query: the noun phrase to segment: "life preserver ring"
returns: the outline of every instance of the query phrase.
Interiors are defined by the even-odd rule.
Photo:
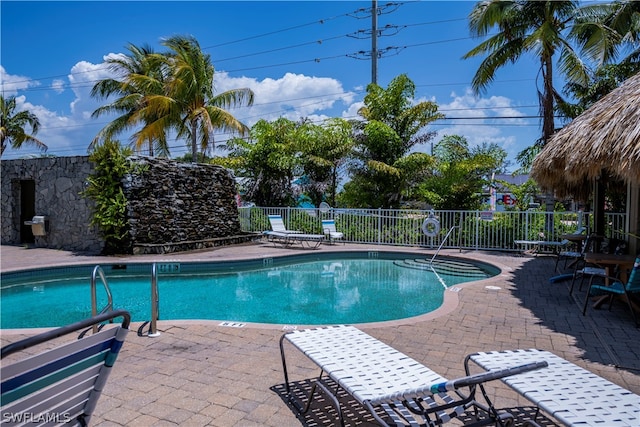
[[[429,217],[424,220],[421,228],[424,234],[428,237],[434,237],[438,235],[440,231],[440,224],[438,220],[434,217]]]

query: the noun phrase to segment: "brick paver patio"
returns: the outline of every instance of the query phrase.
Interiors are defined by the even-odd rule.
[[[550,351],[640,395],[640,329],[635,329],[626,305],[619,303],[611,311],[591,309],[585,318],[580,312],[585,292],[576,291],[574,298],[568,295],[568,282],[551,283],[547,280],[554,275],[554,259],[500,253],[444,251],[445,255],[460,256],[489,262],[500,267],[503,272],[494,278],[459,286],[457,292],[448,291],[446,308],[424,317],[380,324],[358,325],[361,329],[421,362],[449,379],[464,375],[463,362],[465,355],[476,351],[524,348],[537,348]],[[159,321],[161,336],[154,338],[136,336],[138,324],[134,324],[92,420],[93,426],[266,426],[335,425],[327,403],[320,400],[308,415],[298,418],[282,398],[283,377],[278,345],[282,326],[250,325],[240,328],[220,326],[220,321]],[[85,256],[54,250],[1,246],[1,271],[78,263],[114,263],[114,258]],[[277,256],[302,252],[298,249],[281,249],[260,242],[193,253],[156,256],[118,257],[117,262],[137,261],[196,260],[206,261]],[[531,412],[531,404],[498,382],[491,385],[489,390],[499,407],[505,407],[524,417]],[[288,361],[291,378],[303,385],[318,372],[303,357],[291,352]],[[322,246],[318,251],[367,250],[409,251],[420,256],[430,256],[432,251],[422,248],[351,245]],[[371,421],[358,406],[348,403],[348,425],[371,425]],[[2,330],[2,345],[25,336],[24,331]]]

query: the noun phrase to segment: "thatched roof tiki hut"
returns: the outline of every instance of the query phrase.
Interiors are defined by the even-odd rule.
[[[601,183],[608,179],[616,179],[622,181],[627,186],[627,216],[626,233],[629,233],[629,244],[631,253],[638,253],[640,246],[638,239],[640,232],[640,73],[625,81],[622,85],[598,101],[590,108],[554,135],[534,161],[532,169],[532,176],[544,190],[553,190],[559,196],[572,196],[584,200],[586,195],[593,191],[595,227],[595,232],[604,235],[604,196]]]

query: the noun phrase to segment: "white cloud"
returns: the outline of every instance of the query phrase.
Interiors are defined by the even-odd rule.
[[[231,109],[231,113],[250,127],[260,119],[273,120],[283,116],[294,121],[305,117],[317,123],[331,117],[338,117],[345,110],[350,112],[360,107],[362,102],[353,104],[356,95],[352,92],[345,91],[341,82],[333,78],[308,76],[300,74],[288,73],[278,78],[267,78],[260,80],[248,77],[230,77],[226,72],[216,72],[214,79],[214,92],[218,93],[237,88],[250,88],[255,94],[254,105],[250,107]],[[86,61],[80,61],[69,70],[68,81],[57,79],[51,82],[51,94],[47,95],[46,105],[28,101],[28,94],[21,95],[19,110],[28,109],[38,116],[41,126],[37,137],[49,146],[48,154],[65,155],[82,155],[95,135],[111,118],[106,115],[97,119],[91,117],[92,112],[107,101],[90,97],[92,86],[101,79],[116,77],[105,62],[96,64]],[[11,76],[0,66],[3,84],[7,89],[10,83],[14,91],[5,90],[5,94],[39,85],[38,82],[22,76]],[[13,153],[8,148],[3,158],[12,158],[39,153],[37,150],[22,149]],[[60,105],[61,99],[67,99],[70,114],[57,113],[68,110]],[[109,58],[121,56],[122,54],[111,53],[102,57],[105,61]],[[70,88],[73,96],[69,102],[66,88]],[[128,135],[122,135],[119,139],[125,143],[128,139]],[[226,140],[229,135],[221,136],[220,142]],[[171,143],[171,146],[177,146],[181,143]]]
[[[266,78],[262,80],[246,77],[230,77],[226,72],[219,72],[215,74],[214,81],[215,92],[220,93],[231,89],[248,88],[254,92],[254,103],[253,107],[232,110],[233,114],[249,126],[261,119],[272,120],[282,117],[295,120],[305,117],[315,120],[333,116],[327,113],[339,104],[348,105],[353,101],[355,94],[344,90],[341,83],[336,79],[324,77],[312,77],[299,74],[287,73],[278,79]]]
[[[30,88],[39,86],[41,84],[39,82],[28,77],[16,75],[12,75],[7,73],[2,65],[0,65],[0,79],[3,96],[8,97],[17,95],[18,91]]]
[[[16,97],[16,111],[28,110],[36,115],[40,123],[40,130],[35,136],[48,146],[47,154],[64,156],[86,154],[86,150],[91,140],[102,125],[98,124],[95,119],[90,118],[91,112],[101,104],[97,100],[91,99],[89,94],[94,82],[108,76],[109,71],[104,64],[93,64],[82,61],[71,67],[68,83],[60,79],[54,79],[50,86],[52,92],[45,95],[46,105],[30,101],[28,91]],[[0,65],[0,72],[2,76],[3,87],[8,87],[4,94],[14,94],[21,90],[40,85],[40,83],[27,77],[8,75]],[[15,158],[41,154],[39,150],[26,146],[17,151],[9,148],[4,153],[3,158]],[[74,97],[70,104],[71,115],[59,112],[67,110],[61,106],[59,99],[68,99],[64,96],[59,98],[55,95],[63,95],[66,87],[70,87]]]
[[[73,118],[60,115],[48,109],[41,105],[36,105],[26,101],[25,95],[16,96],[16,111],[21,111],[26,110],[36,115],[40,124],[40,131],[34,135],[48,147],[47,154],[58,155],[67,155],[82,154],[78,152],[79,147],[77,143],[69,129],[79,125]],[[25,146],[19,150],[15,150],[8,148],[5,152],[3,157],[10,158],[26,157],[27,156],[40,154],[39,150],[30,146]],[[26,130],[31,132],[31,129]]]
[[[358,111],[365,105],[363,101],[353,102],[348,108],[348,109],[342,112],[342,118],[347,119],[354,119],[360,117],[359,115],[358,117]]]
[[[106,63],[95,64],[85,61],[80,61],[72,67],[68,76],[70,86],[75,96],[70,106],[72,113],[75,117],[81,117],[85,120],[90,120],[91,113],[97,108],[105,101],[91,98],[90,93],[93,86],[97,81],[115,76],[109,69]],[[121,55],[112,53],[103,57],[106,61],[108,57],[113,57]]]
[[[496,117],[517,117],[527,115],[512,104],[513,100],[504,96],[476,97],[468,88],[462,96],[452,92],[450,102],[439,104],[439,110],[448,117],[457,119],[449,121],[450,125],[432,126],[437,132],[434,142],[439,141],[444,135],[459,135],[465,137],[471,147],[485,143],[494,143],[506,150],[512,160],[516,154],[532,142],[524,139],[521,126],[531,122],[524,119],[516,118],[499,119],[500,126],[496,124]]]
[[[64,87],[65,83],[63,80],[59,79],[54,79],[52,82],[51,87],[55,92],[59,94],[63,92],[65,88]]]

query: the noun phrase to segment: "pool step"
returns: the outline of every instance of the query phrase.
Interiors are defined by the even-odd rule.
[[[429,271],[433,268],[435,272],[452,276],[459,276],[477,278],[487,278],[487,272],[477,266],[467,263],[453,260],[435,259],[430,266],[430,259],[419,258],[417,259],[407,259],[396,261],[393,263],[399,266],[407,268],[419,269]]]

